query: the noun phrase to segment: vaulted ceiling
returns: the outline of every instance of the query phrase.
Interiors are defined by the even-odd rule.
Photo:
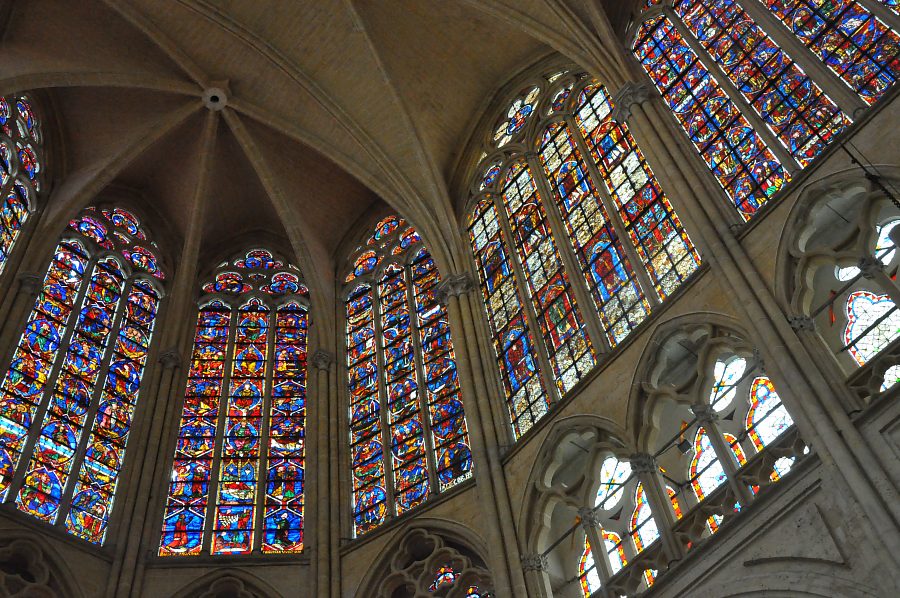
[[[137,200],[175,246],[171,256],[175,261],[188,223],[186,204],[193,200],[200,169],[205,118],[204,90],[220,88],[226,107],[217,113],[216,137],[209,164],[208,213],[200,253],[208,268],[237,242],[262,234],[281,243],[308,271],[331,286],[336,255],[358,228],[353,225],[382,200],[417,226],[440,261],[451,264],[456,259],[454,209],[448,186],[475,126],[500,88],[517,72],[555,52],[589,62],[597,56],[578,48],[578,22],[603,23],[595,1],[525,0],[507,5],[505,0],[83,0],[34,0],[4,3],[0,0],[0,94],[29,89],[44,90],[60,127],[49,210],[60,222],[108,187]],[[606,27],[622,29],[622,21]]]

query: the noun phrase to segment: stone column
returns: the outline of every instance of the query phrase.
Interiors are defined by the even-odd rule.
[[[527,596],[534,598],[554,598],[554,595],[547,572],[549,567],[549,562],[547,557],[541,554],[526,554],[521,556],[521,568],[524,573],[528,583],[529,590]]]
[[[582,528],[585,532],[593,560],[594,566],[601,581],[601,589],[599,593],[603,598],[612,598],[609,588],[609,581],[613,574],[602,533],[600,518],[593,507],[583,507],[578,510],[578,515]]]
[[[900,284],[896,281],[890,278],[885,271],[883,263],[879,259],[865,254],[859,261],[857,266],[863,278],[873,281],[883,292],[887,294],[896,305],[900,305]]]
[[[335,361],[334,354],[319,348],[312,354],[310,361],[316,372],[315,420],[316,424],[316,506],[315,558],[316,586],[318,596],[329,596],[332,592],[330,587],[331,583],[331,532],[332,518],[338,516],[338,512],[332,512],[332,504],[340,501],[330,493],[330,456],[332,452],[329,429],[330,385],[330,370]]]
[[[677,539],[673,531],[674,526],[677,520],[672,503],[667,493],[665,483],[660,474],[659,466],[654,456],[646,453],[638,453],[630,456],[629,462],[638,479],[642,486],[653,516],[657,523],[664,549],[670,562],[682,559],[685,552],[684,546]]]
[[[491,409],[484,403],[491,397],[487,390],[471,313],[466,297],[476,288],[470,273],[447,276],[439,285],[436,291],[437,299],[447,307],[454,346],[463,404],[466,408],[466,417],[477,481],[476,492],[485,510],[484,521],[493,559],[492,569],[498,593],[524,596],[526,592],[524,576],[518,568],[510,565],[517,561],[517,538],[496,439],[491,432]]]
[[[726,441],[717,424],[718,414],[711,406],[704,404],[698,404],[691,407],[691,410],[705,431],[718,460],[727,476],[729,485],[743,508],[747,506],[753,501],[753,495],[748,487],[739,482],[737,475],[740,466],[733,451]]]

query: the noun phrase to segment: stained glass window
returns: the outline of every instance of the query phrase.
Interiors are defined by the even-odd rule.
[[[844,342],[849,348],[851,354],[861,366],[865,364],[900,335],[900,311],[886,294],[879,294],[864,290],[858,290],[850,293],[846,305],[847,324],[844,333]]]
[[[125,231],[108,218],[109,210],[90,207],[70,223],[65,239],[59,243],[0,388],[0,500],[14,501],[18,509],[51,524],[63,519],[69,533],[99,545],[104,541],[152,334],[161,293],[151,274],[163,274],[155,257],[151,258],[155,269],[131,263],[124,255],[138,247]],[[123,210],[144,234],[142,226],[132,214]],[[90,221],[89,231],[81,225]]]
[[[538,368],[532,331],[524,314],[515,272],[510,262],[508,247],[502,237],[497,210],[492,201],[482,200],[472,212],[469,224],[469,235],[475,253],[482,292],[498,360],[511,421],[515,435],[519,437],[547,412],[549,402]]]
[[[629,237],[650,277],[660,299],[666,299],[700,265],[699,256],[625,123],[616,123],[611,116],[613,106],[606,89],[598,83],[591,83],[582,90],[576,109],[575,119],[601,175]]]
[[[453,586],[459,578],[459,573],[449,564],[439,567],[435,573],[434,580],[427,590],[432,593],[435,593],[449,587]],[[469,586],[463,595],[463,598],[490,598],[490,595],[481,591],[478,586]]]
[[[352,271],[346,279],[348,389],[350,393],[350,426],[354,527],[357,536],[372,530],[388,518],[411,510],[431,496],[455,485],[471,476],[472,461],[446,308],[437,301],[436,290],[441,278],[431,257],[412,227],[393,215],[377,223],[374,234],[354,257]],[[359,268],[359,260],[364,254],[369,265]]]
[[[31,99],[25,95],[14,95],[5,97],[0,96],[0,195],[0,241],[0,271],[1,273],[33,205],[37,194],[41,191],[43,172],[41,124],[35,113]]]
[[[522,92],[502,119],[496,134],[520,147],[539,147],[535,158],[517,149],[498,151],[490,146],[480,158],[472,188],[476,193],[468,219],[468,228],[515,438],[527,432],[549,409],[552,403],[568,392],[596,366],[599,347],[615,347],[646,319],[653,305],[667,298],[699,267],[700,258],[626,126],[616,124],[611,117],[612,106],[604,88],[584,74],[556,73]],[[588,305],[578,304],[581,296]]]
[[[567,392],[596,364],[594,350],[585,329],[567,273],[564,268],[530,169],[525,163],[517,162],[508,170],[503,190],[503,204],[513,232],[513,243],[526,276],[527,286],[553,369],[554,380],[561,393]]]
[[[802,167],[807,166],[851,121],[834,103],[748,15],[736,0],[681,0],[675,3],[675,12],[745,98]]]
[[[749,220],[755,212],[787,182],[789,174],[755,131],[680,34],[667,15],[659,15],[648,19],[641,24],[634,48],[636,56],[702,157],[712,171],[743,219]]]
[[[308,302],[309,293],[298,269],[264,249],[254,249],[232,261],[222,263],[203,289],[205,293],[198,316],[163,524],[159,555],[248,554],[257,549],[265,553],[299,553],[303,548]]]
[[[900,39],[897,34],[856,0],[837,0],[825,2],[814,0],[762,0],[771,12],[807,47],[867,103],[872,105],[895,83],[900,73]]]
[[[579,577],[584,597],[588,598],[602,587],[601,581],[588,540],[586,538],[579,566]],[[613,532],[602,531],[602,536],[610,566],[610,571],[614,575],[628,564],[622,541],[619,536]]]

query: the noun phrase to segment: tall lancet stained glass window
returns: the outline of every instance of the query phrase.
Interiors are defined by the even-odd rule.
[[[668,298],[700,266],[700,257],[627,126],[612,119],[613,104],[604,86],[583,74],[559,72],[526,85],[500,117],[493,136],[487,140],[471,187],[472,203],[466,223],[478,273],[513,431],[516,438],[527,432],[557,400],[574,388],[595,367],[600,352],[612,350],[649,316],[654,306]]]
[[[391,517],[405,513],[428,499],[470,477],[473,466],[446,308],[437,300],[436,291],[441,279],[434,262],[415,230],[398,217],[390,216],[380,221],[366,243],[355,252],[345,283],[347,319],[347,355],[354,531],[357,536],[367,533]]]
[[[0,499],[15,503],[18,509],[44,521],[65,526],[71,534],[97,544],[104,542],[155,322],[164,274],[145,228],[132,213],[121,208],[88,208],[70,222],[55,250],[37,298],[0,386]]]
[[[0,199],[3,203],[0,207],[0,272],[2,272],[23,226],[29,215],[30,208],[35,205],[36,195],[42,191],[43,167],[41,124],[30,97],[19,94],[4,97],[0,95]]]
[[[633,51],[670,109],[743,218],[747,220],[791,178],[791,173],[810,165],[851,123],[852,104],[845,113],[825,92],[846,84],[866,103],[873,104],[895,83],[900,71],[900,36],[857,0],[822,2],[807,0],[676,0],[671,6],[648,13],[637,30]],[[786,46],[776,40],[786,38],[780,20],[793,34]],[[833,71],[834,79],[816,65],[816,58]],[[800,57],[812,70],[809,75],[795,60]]]
[[[297,268],[264,249],[254,249],[230,261],[223,262],[204,286],[195,331],[195,336],[165,508],[159,554],[164,556],[204,554],[295,553],[303,550],[308,307],[309,293]]]

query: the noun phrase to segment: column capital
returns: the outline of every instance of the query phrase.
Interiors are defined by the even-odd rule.
[[[638,474],[645,473],[655,473],[659,471],[659,467],[656,459],[653,455],[646,453],[634,453],[629,458],[629,462],[633,471]]]
[[[788,316],[787,320],[789,324],[794,331],[815,331],[815,322],[811,317],[804,315],[796,315],[794,316]]]
[[[170,369],[178,367],[181,364],[182,360],[180,353],[173,347],[161,353],[158,361],[162,364],[165,369]]]
[[[628,81],[614,95],[612,101],[614,107],[612,111],[612,119],[620,123],[625,123],[632,114],[632,106],[636,104],[640,104],[650,99],[651,95],[651,87],[649,83],[644,81],[640,82]]]
[[[450,297],[456,297],[466,294],[475,289],[473,277],[467,271],[459,274],[451,275],[438,284],[436,291],[436,296],[442,305],[446,305]]]
[[[712,406],[705,404],[697,404],[692,406],[691,405],[691,410],[697,419],[701,424],[708,424],[716,421],[719,419],[718,414]]]
[[[582,528],[586,531],[589,529],[599,529],[601,526],[601,519],[599,515],[593,507],[580,507],[577,512]]]
[[[867,255],[860,258],[858,262],[857,266],[862,276],[867,279],[873,279],[879,273],[883,271],[884,267],[881,261],[871,256]]]
[[[523,571],[547,571],[549,567],[549,561],[547,556],[540,554],[526,554],[521,556],[521,562]]]
[[[43,278],[39,273],[31,272],[20,272],[16,277],[19,282],[19,292],[34,296],[39,292]]]
[[[322,349],[318,349],[311,355],[310,362],[317,370],[328,370],[335,360],[335,357],[333,353]]]

